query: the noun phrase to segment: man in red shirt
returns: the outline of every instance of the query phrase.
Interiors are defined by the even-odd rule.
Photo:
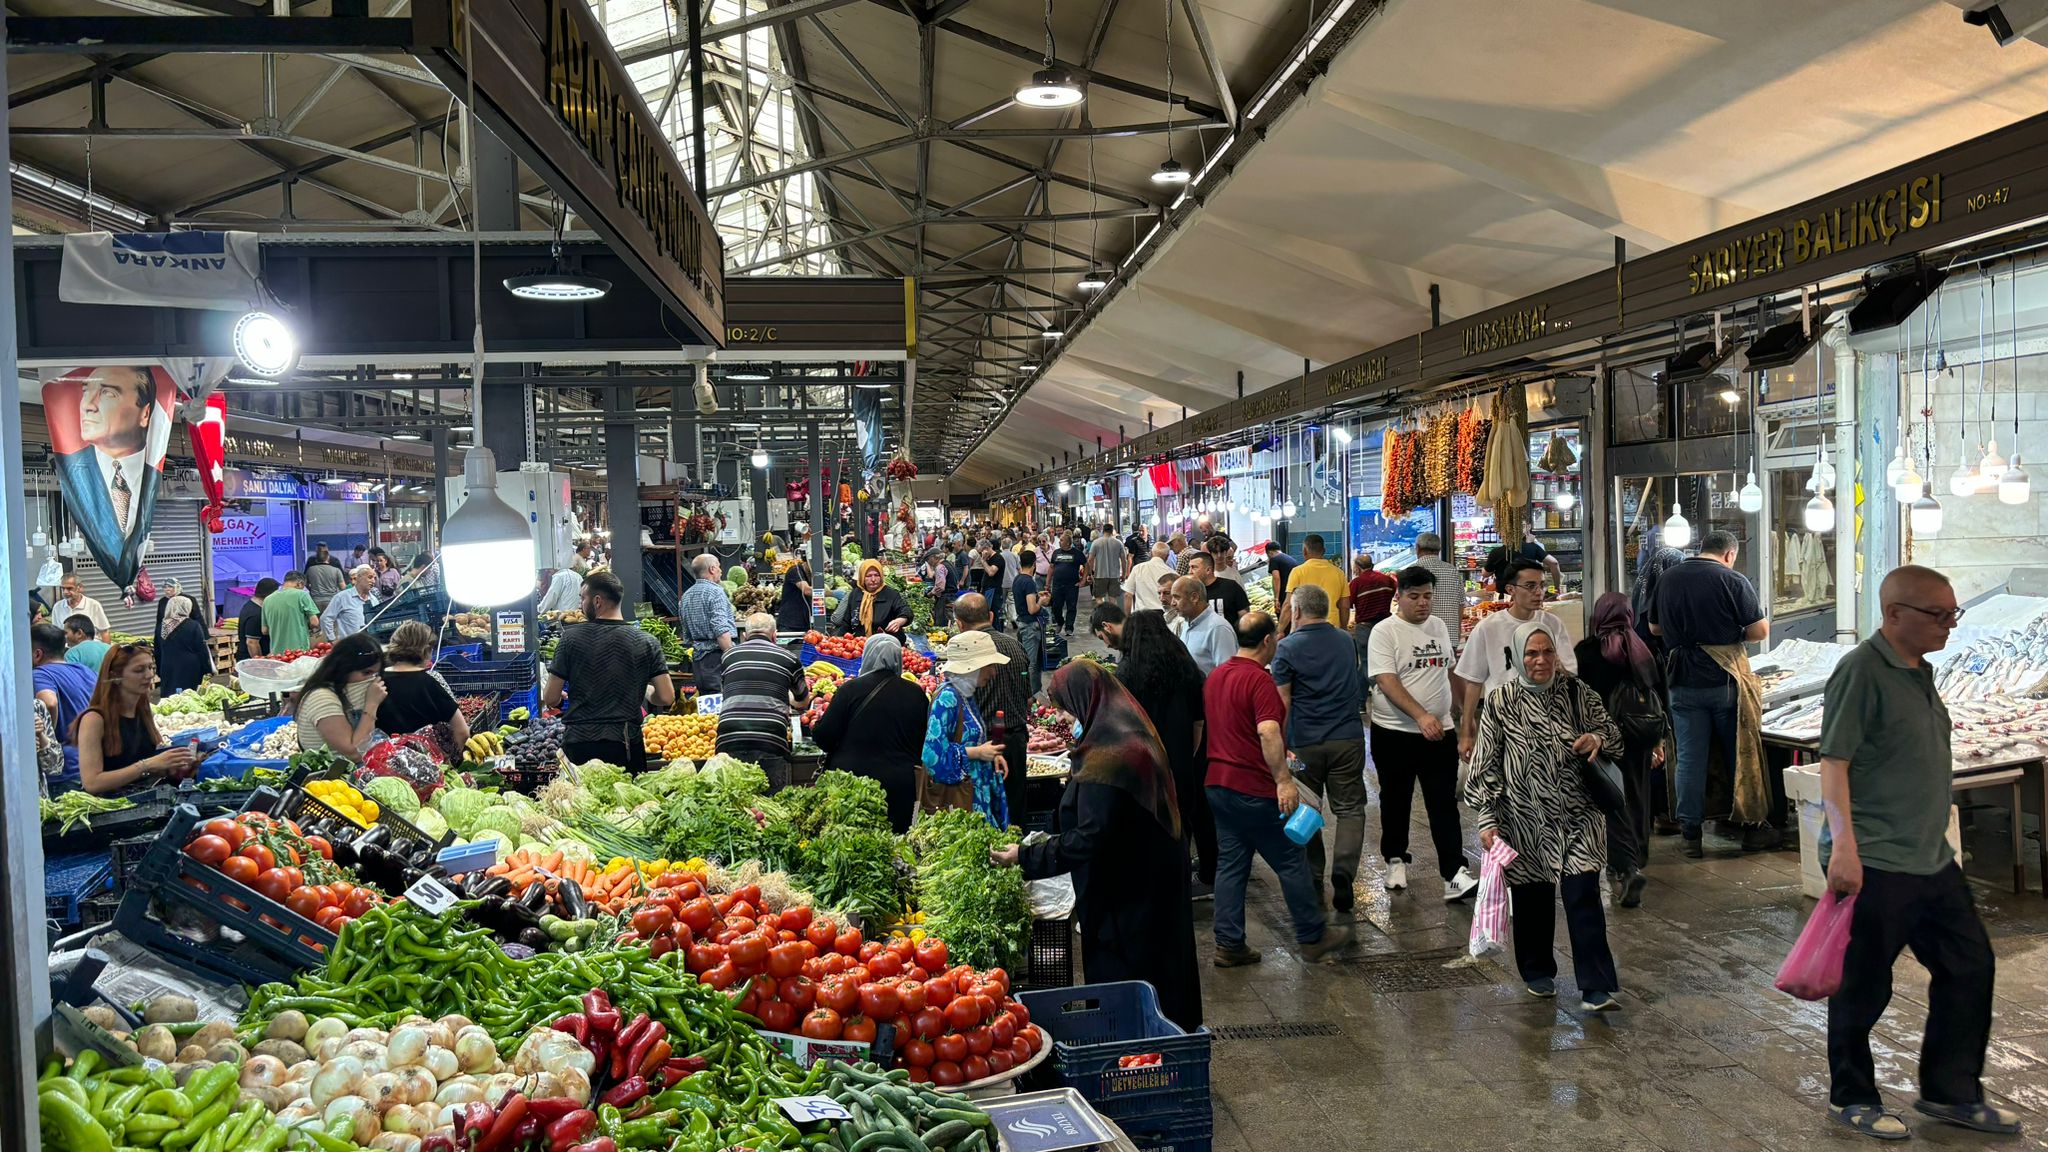
[[[1204,682],[1204,714],[1209,717],[1206,789],[1217,827],[1219,855],[1215,884],[1214,930],[1218,968],[1258,963],[1263,955],[1246,944],[1243,899],[1254,853],[1263,858],[1280,881],[1304,960],[1316,964],[1332,957],[1352,939],[1350,929],[1326,930],[1320,897],[1310,877],[1303,848],[1287,838],[1283,823],[1299,804],[1298,790],[1287,763],[1283,731],[1286,709],[1267,667],[1277,647],[1277,626],[1271,614],[1251,610],[1241,614],[1236,629],[1238,649],[1233,658],[1216,667]]]
[[[1369,638],[1374,625],[1391,615],[1398,585],[1394,575],[1378,571],[1369,552],[1361,549],[1354,558],[1354,574],[1349,583],[1352,619],[1352,634],[1363,694],[1368,698],[1361,700],[1361,709],[1368,704],[1372,681],[1368,673]]]

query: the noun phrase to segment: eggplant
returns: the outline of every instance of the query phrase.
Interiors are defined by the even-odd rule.
[[[538,927],[527,927],[518,932],[517,943],[538,951],[545,950],[551,942],[547,934]]]
[[[537,881],[527,887],[519,899],[518,906],[524,912],[531,913],[537,922],[538,916],[548,911],[550,906],[550,899],[544,884]]]
[[[390,830],[380,825],[373,825],[357,838],[356,845],[359,851],[369,846],[384,846],[391,838]]]
[[[470,885],[468,893],[471,898],[484,899],[495,896],[504,896],[511,892],[511,883],[504,875],[485,875]]]
[[[502,933],[512,922],[512,901],[503,894],[495,894],[482,899],[477,906],[475,917],[479,924],[495,932]]]
[[[564,919],[576,921],[590,918],[591,910],[588,901],[577,882],[567,879],[561,879],[558,884],[558,897],[562,906]]]

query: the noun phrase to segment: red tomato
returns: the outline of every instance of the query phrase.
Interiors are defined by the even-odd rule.
[[[257,827],[267,827],[273,825],[276,821],[267,813],[252,810],[241,813],[233,818],[236,823]]]
[[[918,946],[906,937],[898,937],[890,940],[886,945],[887,949],[908,965],[913,959]]]
[[[728,951],[729,958],[739,967],[749,968],[765,964],[769,951],[769,943],[760,936],[749,934],[734,940]]]
[[[1007,1049],[1016,1035],[1016,1028],[1013,1017],[1005,1013],[999,1013],[986,1029],[992,1033],[996,1050]]]
[[[928,1067],[910,1067],[908,1070],[910,1083],[917,1084],[928,1084],[933,1082]]]
[[[1008,1055],[1014,1064],[1021,1064],[1029,1060],[1034,1053],[1032,1048],[1021,1035],[1014,1039],[1008,1049]]]
[[[683,904],[676,917],[700,936],[708,931],[717,919],[717,914],[711,902],[700,897]]]
[[[849,982],[856,986],[868,983],[874,978],[867,968],[853,962],[851,957],[841,957],[847,962],[842,972]]]
[[[954,1086],[963,1082],[963,1073],[959,1064],[941,1059],[933,1064],[930,1070],[932,1082],[941,1086]]]
[[[756,1014],[766,1029],[775,1032],[789,1032],[797,1017],[797,1010],[792,1004],[778,1000],[771,1000],[760,1004]]]
[[[819,985],[816,995],[816,1005],[842,1013],[852,1011],[858,1006],[860,997],[858,985],[848,982],[842,976],[830,976]]]
[[[902,1057],[905,1064],[913,1069],[926,1069],[937,1059],[933,1045],[921,1039],[913,1039],[904,1046]]]
[[[287,907],[292,911],[309,919],[314,918],[323,906],[320,898],[321,894],[313,888],[302,887],[289,893],[285,901]]]
[[[632,916],[630,922],[632,930],[639,933],[644,937],[653,937],[674,923],[674,914],[667,908],[657,904],[644,906]]]
[[[778,997],[789,1003],[799,1012],[807,1012],[815,1006],[819,986],[807,977],[800,975],[784,977],[778,983]]]
[[[895,953],[888,951],[881,951],[865,963],[873,977],[880,979],[902,975],[904,966],[902,960]]]
[[[1035,1025],[1020,1031],[1018,1040],[1027,1046],[1028,1054],[1035,1055],[1040,1049],[1044,1041],[1043,1033]]]
[[[805,933],[813,920],[813,911],[810,906],[800,905],[786,910],[780,914],[779,925],[780,929]]]
[[[191,840],[185,847],[186,854],[201,864],[217,868],[229,857],[231,850],[229,843],[224,837],[209,834],[203,834]]]
[[[802,1035],[811,1039],[834,1040],[841,1038],[843,1027],[842,1019],[839,1013],[833,1009],[820,1007],[805,1016],[802,1025]]]
[[[893,1047],[898,1052],[902,1051],[911,1038],[910,1020],[905,1016],[900,1014],[890,1021],[893,1031]]]
[[[965,1038],[969,1052],[975,1055],[985,1056],[994,1049],[994,1040],[992,1030],[986,1027],[977,1027],[965,1032]]]
[[[649,941],[649,954],[651,959],[659,959],[676,950],[680,945],[673,935],[665,933],[655,937]]]
[[[998,985],[1001,990],[994,997],[999,1001],[1009,995],[1011,986],[1009,976],[1003,968],[998,967],[989,970],[983,974],[983,980]]]
[[[1016,1065],[1010,1051],[1000,1048],[989,1055],[988,1060],[992,1075],[1002,1075],[1008,1072]]]
[[[338,930],[339,924],[348,919],[341,908],[329,905],[318,909],[313,918],[318,925],[329,930]]]
[[[900,1012],[906,1015],[914,1016],[925,1009],[927,1004],[924,984],[906,979],[897,985]]]
[[[945,1009],[956,996],[955,986],[950,979],[942,976],[925,982],[925,990],[927,1002],[933,1008]]]
[[[845,1020],[839,1037],[844,1041],[858,1043],[874,1043],[878,1029],[874,1020],[864,1015],[856,1015]]]
[[[987,1078],[991,1073],[991,1066],[988,1058],[981,1055],[969,1055],[962,1063],[962,1070],[965,1081],[970,1083]]]
[[[274,901],[283,902],[290,894],[292,890],[288,882],[288,878],[283,870],[272,868],[259,874],[253,886],[260,894]]]
[[[977,1006],[977,998],[970,996],[961,996],[953,999],[946,1008],[946,1018],[949,1027],[956,1031],[964,1031],[980,1024],[983,1018]]]
[[[722,961],[699,975],[700,980],[718,990],[724,990],[731,987],[739,978],[739,974],[730,961]]]
[[[781,943],[769,950],[767,969],[769,973],[779,979],[797,976],[802,970],[805,960],[801,949],[794,943]]]
[[[686,957],[686,967],[689,972],[700,976],[724,962],[726,957],[726,950],[723,946],[713,943],[696,943],[689,947]]]
[[[822,980],[826,976],[830,974],[826,965],[822,960],[816,959],[806,960],[801,970],[801,974],[814,982]]]
[[[804,930],[805,939],[822,951],[832,950],[838,929],[834,921],[828,918],[813,919]]]
[[[905,982],[914,982],[922,984],[930,978],[929,972],[923,967],[913,964],[906,968],[902,975]]]
[[[748,934],[757,930],[759,924],[754,919],[747,917],[727,916],[724,922],[724,927],[736,934]]]
[[[356,887],[353,883],[345,880],[337,880],[327,886],[333,898],[333,902],[338,905],[344,904]]]
[[[281,866],[279,870],[285,874],[290,888],[294,890],[304,886],[305,880],[303,871],[295,866]]]
[[[833,944],[834,950],[843,955],[854,956],[861,950],[862,936],[858,929],[848,929],[835,937]]]
[[[225,818],[215,818],[204,823],[200,829],[200,833],[218,836],[229,843],[231,852],[236,851],[246,842],[251,833],[247,826]]]
[[[260,873],[276,868],[275,854],[268,848],[258,843],[246,843],[237,853],[256,862]]]
[[[376,894],[369,889],[356,886],[348,895],[344,904],[344,909],[351,918],[363,916],[379,903]]]
[[[331,844],[325,838],[317,836],[305,838],[309,849],[318,854],[324,859],[331,861],[333,857],[333,850]]]
[[[929,1041],[937,1038],[946,1029],[945,1014],[937,1009],[926,1008],[912,1015],[911,1031],[920,1039]]]
[[[895,984],[886,982],[871,982],[860,986],[861,1013],[871,1018],[884,1019],[894,1017],[900,1009],[900,998]]]
[[[1030,1012],[1022,1002],[1011,1000],[1005,1004],[1005,1011],[1012,1016],[1020,1035],[1030,1023]]]
[[[942,971],[947,967],[949,957],[947,945],[941,940],[929,937],[915,948],[915,958],[917,966],[933,972]]]
[[[871,964],[875,956],[881,953],[884,949],[884,945],[877,941],[867,941],[860,946],[857,956],[860,962],[864,964]]]
[[[957,1062],[965,1058],[968,1052],[968,1047],[964,1036],[956,1032],[948,1032],[936,1038],[933,1043],[939,1060]]]
[[[228,857],[220,863],[219,867],[224,876],[244,885],[252,885],[260,871],[255,862],[247,857],[237,855]]]
[[[757,1015],[760,1009],[760,998],[749,988],[745,993],[735,1004],[736,1010],[743,1015],[759,1019]]]
[[[725,914],[730,919],[738,918],[755,919],[758,915],[758,909],[752,904],[740,899],[727,909]]]
[[[978,991],[972,998],[977,1016],[976,1023],[983,1023],[990,1019],[996,1011],[997,1005],[996,999]]]
[[[735,889],[732,894],[737,900],[757,908],[761,905],[762,899],[761,889],[758,884],[748,884]]]

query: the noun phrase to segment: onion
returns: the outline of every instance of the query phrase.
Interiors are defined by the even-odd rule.
[[[448,1026],[443,1020],[420,1025],[427,1034],[429,1045],[445,1049],[452,1049],[456,1029]]]
[[[349,1041],[343,1046],[339,1055],[352,1057],[360,1061],[367,1071],[382,1071],[389,1068],[388,1051],[384,1045],[374,1041],[359,1039]]]
[[[351,1042],[358,1041],[370,1041],[382,1046],[388,1042],[389,1033],[381,1029],[364,1027],[351,1030],[345,1034],[345,1039]]]
[[[528,1075],[544,1071],[557,1072],[566,1067],[576,1067],[588,1074],[594,1073],[596,1064],[594,1056],[570,1035],[549,1029],[531,1032],[514,1057],[513,1072]]]
[[[422,1067],[406,1067],[393,1073],[396,1081],[395,1096],[399,1103],[408,1104],[424,1103],[432,1100],[437,1090],[437,1084],[434,1076]]]
[[[331,1125],[340,1117],[351,1117],[353,1124],[352,1139],[356,1144],[366,1146],[382,1132],[378,1113],[369,1100],[353,1095],[338,1097],[329,1103],[322,1114],[324,1122]]]
[[[574,1067],[566,1067],[554,1074],[560,1086],[559,1096],[579,1100],[587,1100],[591,1098],[593,1088],[590,1076],[581,1069]]]
[[[369,1147],[386,1152],[420,1152],[422,1141],[419,1135],[407,1133],[386,1132],[379,1135],[370,1142]]]
[[[438,1105],[457,1105],[483,1101],[484,1097],[484,1084],[467,1076],[441,1082],[433,1101]]]
[[[432,1128],[436,1110],[430,1105],[423,1108],[408,1104],[398,1104],[385,1111],[382,1117],[382,1129],[388,1133],[407,1133],[421,1135]]]
[[[323,1039],[308,1049],[311,1056],[315,1061],[324,1064],[338,1056],[346,1043],[342,1036],[334,1035]]]
[[[426,1049],[421,1065],[439,1082],[453,1078],[461,1071],[459,1059],[450,1048],[441,1046],[431,1046]]]
[[[310,1051],[316,1050],[324,1040],[330,1039],[341,1040],[345,1038],[349,1029],[347,1024],[338,1018],[326,1017],[315,1021],[309,1026],[301,1043]]]
[[[259,1055],[250,1057],[243,1066],[239,1078],[239,1086],[245,1089],[269,1089],[277,1087],[288,1079],[288,1072],[283,1062],[274,1056]]]
[[[423,1060],[428,1043],[428,1035],[423,1027],[403,1026],[390,1033],[387,1048],[386,1066],[395,1069],[419,1065]]]
[[[435,1023],[446,1026],[452,1035],[461,1031],[466,1028],[475,1026],[473,1021],[461,1014],[449,1014],[440,1018]]]
[[[487,1032],[473,1025],[459,1029],[454,1038],[454,1052],[457,1058],[461,1071],[469,1073],[488,1072],[496,1066],[499,1058],[495,1044]]]
[[[338,1056],[325,1064],[313,1078],[309,1090],[309,1099],[318,1108],[324,1110],[336,1099],[354,1095],[364,1079],[365,1069],[361,1061],[349,1056]]]
[[[321,1069],[322,1065],[318,1060],[307,1059],[292,1065],[287,1069],[287,1081],[302,1085],[308,1084]]]
[[[276,1113],[276,1118],[279,1123],[288,1127],[306,1120],[318,1121],[320,1114],[309,1102],[295,1102]]]
[[[465,1105],[449,1104],[428,1105],[435,1123],[435,1131],[454,1128],[459,1122],[460,1114]]]
[[[484,1101],[495,1109],[506,1094],[519,1089],[521,1078],[509,1073],[499,1073],[491,1076],[485,1087]]]

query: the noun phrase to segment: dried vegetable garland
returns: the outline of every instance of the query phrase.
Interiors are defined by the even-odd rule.
[[[1477,492],[1484,478],[1486,454],[1492,425],[1476,406],[1469,405],[1457,416],[1457,439],[1453,483],[1455,492],[1469,495]]]
[[[1439,499],[1450,494],[1455,463],[1454,456],[1457,437],[1457,416],[1443,414],[1430,421],[1426,430],[1420,433],[1420,494],[1425,501]]]
[[[1417,456],[1418,438],[1416,434],[1403,432],[1390,425],[1382,436],[1382,516],[1390,520],[1404,516],[1415,507],[1415,496],[1419,483],[1416,473],[1419,463]]]

